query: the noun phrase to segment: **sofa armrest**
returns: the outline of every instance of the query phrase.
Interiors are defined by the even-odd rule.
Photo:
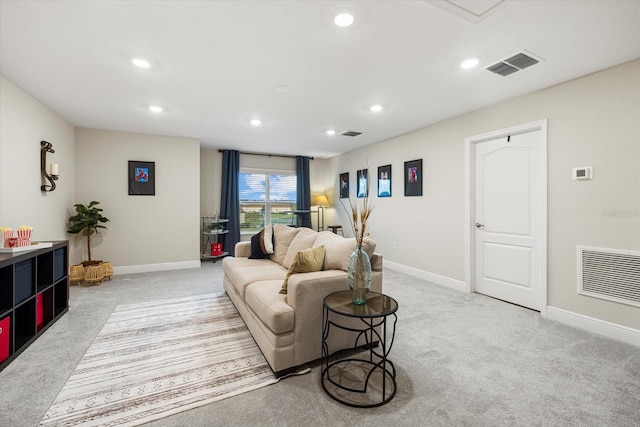
[[[241,241],[236,243],[235,248],[235,252],[234,256],[237,257],[241,257],[248,258],[251,254],[251,242],[249,241]]]
[[[374,252],[370,260],[372,268],[372,271],[382,271],[383,265],[383,255],[378,253]]]

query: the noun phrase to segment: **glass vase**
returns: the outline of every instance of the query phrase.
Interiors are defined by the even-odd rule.
[[[369,257],[362,247],[358,245],[350,257],[348,267],[348,283],[351,294],[353,304],[362,305],[366,303],[371,281],[371,265]]]

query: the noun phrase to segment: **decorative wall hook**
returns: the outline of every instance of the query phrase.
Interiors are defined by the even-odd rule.
[[[46,192],[50,192],[55,190],[56,186],[55,182],[58,178],[58,164],[54,163],[50,164],[50,173],[47,173],[46,168],[47,163],[46,158],[47,151],[48,152],[52,153],[56,152],[52,149],[52,144],[46,141],[41,141],[41,171],[42,175],[45,179],[49,181],[50,185],[41,185],[41,191]]]

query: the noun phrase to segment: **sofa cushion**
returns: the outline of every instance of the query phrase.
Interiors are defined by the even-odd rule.
[[[325,250],[325,246],[321,246],[302,250],[297,252],[290,266],[279,294],[286,294],[287,290],[289,277],[293,274],[298,273],[307,273],[322,270],[324,260]]]
[[[299,251],[307,249],[312,248],[318,234],[317,232],[309,228],[300,228],[298,233],[291,242],[287,251],[287,253],[281,265],[285,268],[289,268],[296,255]]]
[[[323,231],[322,236],[318,236],[313,246],[317,246],[324,245],[326,250],[325,253],[324,270],[334,270],[334,269],[348,271],[348,265],[351,254],[356,248],[356,242],[355,238],[344,238],[334,234],[335,237],[327,236]],[[364,251],[371,257],[375,251],[376,243],[373,239],[367,238],[364,242]],[[334,233],[326,232],[332,234]]]
[[[225,274],[233,285],[240,296],[244,299],[246,287],[252,283],[267,280],[279,280],[280,286],[286,275],[287,271],[281,266],[268,259],[254,259],[230,257],[223,258],[223,268]]]
[[[274,246],[274,252],[271,256],[271,260],[272,260],[281,265],[282,265],[290,245],[295,237],[301,229],[299,228],[294,228],[281,224],[273,224]]]
[[[268,280],[253,283],[246,287],[245,300],[246,304],[265,325],[275,334],[281,334],[293,330],[294,324],[294,309],[286,303],[286,296],[278,293],[282,282],[278,280]]]

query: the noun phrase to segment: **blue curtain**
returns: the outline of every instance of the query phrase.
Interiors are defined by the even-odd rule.
[[[296,156],[297,191],[297,210],[302,211],[310,211],[311,207],[310,182],[309,171],[309,157],[303,156]],[[307,227],[311,228],[311,213],[304,213],[299,215],[300,221],[297,226]]]
[[[231,256],[235,255],[235,244],[240,241],[240,233],[239,214],[240,210],[239,201],[239,191],[240,153],[236,150],[223,150],[222,167],[222,183],[220,217],[229,219],[228,228],[229,232],[224,240],[224,251],[228,252]]]

